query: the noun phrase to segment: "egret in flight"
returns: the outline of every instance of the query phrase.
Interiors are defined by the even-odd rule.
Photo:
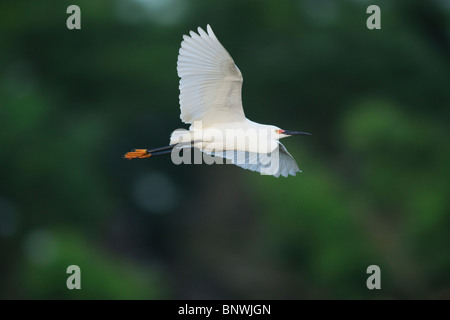
[[[293,175],[300,171],[294,159],[284,146],[279,139],[295,135],[310,135],[310,133],[284,130],[272,125],[259,124],[246,118],[243,109],[241,97],[241,92],[243,80],[242,74],[227,51],[218,40],[211,27],[207,24],[207,33],[200,26],[197,33],[191,31],[190,36],[184,35],[179,52],[177,64],[177,70],[179,78],[181,120],[187,124],[191,124],[189,130],[178,129],[173,132],[168,146],[154,149],[136,149],[123,155],[126,159],[147,158],[160,155],[169,154],[178,149],[189,148],[195,148],[208,155],[228,160],[228,162],[249,170],[271,175],[275,177]]]

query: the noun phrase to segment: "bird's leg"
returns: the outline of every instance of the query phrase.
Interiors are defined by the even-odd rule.
[[[149,150],[147,149],[134,149],[130,152],[126,153],[123,157],[127,159],[143,158],[147,158],[155,156],[169,154],[176,145],[170,145],[168,146],[162,147],[154,149]]]

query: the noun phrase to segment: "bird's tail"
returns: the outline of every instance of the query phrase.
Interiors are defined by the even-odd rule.
[[[152,154],[148,152],[147,149],[133,149],[132,151],[128,152],[124,155],[124,158],[131,160],[131,159],[142,158],[149,158],[151,155]]]

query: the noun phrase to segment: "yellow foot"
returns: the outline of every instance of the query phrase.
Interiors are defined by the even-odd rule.
[[[124,157],[125,158],[130,160],[136,158],[147,158],[151,156],[151,154],[147,152],[147,149],[134,149],[134,150],[125,154]]]

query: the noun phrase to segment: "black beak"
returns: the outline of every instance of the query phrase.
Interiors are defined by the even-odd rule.
[[[293,135],[312,135],[311,133],[303,132],[296,131],[282,130],[281,134],[282,133],[283,134],[292,136]]]

